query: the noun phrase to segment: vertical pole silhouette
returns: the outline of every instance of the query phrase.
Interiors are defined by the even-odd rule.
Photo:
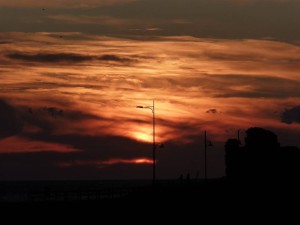
[[[155,102],[153,98],[153,105],[151,106],[136,106],[137,108],[150,109],[152,111],[153,117],[153,156],[152,154],[153,160],[153,168],[152,181],[153,185],[155,184],[156,180],[156,148],[155,131]]]
[[[238,143],[240,143],[240,130],[239,128],[237,133]]]
[[[206,181],[207,179],[207,132],[205,129],[204,136],[204,177]]]
[[[155,134],[155,103],[153,98],[152,114],[153,112],[153,185],[155,184],[156,178],[156,149]]]

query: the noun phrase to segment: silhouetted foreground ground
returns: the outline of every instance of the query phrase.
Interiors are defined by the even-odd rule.
[[[116,210],[118,207],[126,209],[129,205],[142,209],[141,207],[153,205],[157,208],[193,208],[193,207],[217,210],[226,210],[253,205],[257,207],[269,206],[273,204],[281,204],[286,203],[290,205],[294,202],[298,204],[300,190],[297,182],[290,182],[270,181],[262,180],[253,182],[245,181],[232,181],[222,178],[222,179],[191,181],[178,182],[180,181],[159,182],[154,187],[150,184],[144,183],[144,185],[112,188],[113,192],[102,188],[98,193],[96,189],[82,190],[77,190],[76,194],[73,189],[67,190],[51,189],[47,188],[43,190],[28,192],[27,198],[2,201],[1,206],[7,209],[15,209],[38,210],[48,209],[77,210],[99,210],[104,208],[107,210]],[[2,196],[4,190],[2,186]],[[79,199],[77,195],[82,196]]]

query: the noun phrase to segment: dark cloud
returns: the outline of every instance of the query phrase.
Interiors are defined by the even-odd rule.
[[[56,122],[51,118],[63,115],[63,111],[58,109],[54,107],[47,107],[39,109],[29,107],[25,107],[22,110],[22,106],[18,106],[18,109],[15,107],[9,104],[4,100],[0,100],[0,139],[18,134],[21,135],[23,128],[27,125],[33,125],[39,128],[43,131],[50,132],[57,129],[59,121]],[[71,117],[66,117],[66,119],[73,120],[78,120],[79,116],[74,116],[74,112],[70,113]],[[78,112],[79,115],[83,113]]]
[[[139,78],[142,82],[142,86],[145,88],[167,88],[178,91],[187,91],[191,88],[197,88],[201,91],[204,91],[207,96],[219,98],[229,98],[233,97],[250,98],[277,98],[300,97],[299,81],[281,77],[276,77],[261,75],[234,75],[230,74],[214,75],[200,74],[199,77],[185,77],[185,79],[177,78],[167,78],[158,82],[156,78],[143,77]]]
[[[262,97],[267,98],[279,98],[296,97],[300,97],[299,81],[284,78],[259,75],[209,75],[198,81],[192,81],[193,85],[197,84],[205,90],[207,90],[207,94],[216,97],[222,97],[228,98],[233,97],[254,98],[258,98]],[[188,79],[185,80],[188,82]]]
[[[72,110],[68,110],[58,109],[59,111],[63,110],[63,117],[68,120],[70,121],[74,121],[91,120],[103,120],[103,118],[97,115],[95,115],[79,111]]]
[[[108,7],[78,8],[51,8],[51,16],[64,15],[67,17],[74,18],[74,24],[70,24],[69,20],[50,20],[47,16],[41,17],[36,8],[12,8],[0,7],[0,32],[14,32],[18,31],[33,32],[51,32],[55,31],[66,32],[76,32],[95,33],[103,35],[125,36],[132,36],[144,38],[149,38],[149,32],[146,27],[161,27],[160,34],[167,36],[186,35],[201,37],[229,38],[261,38],[268,37],[288,41],[297,39],[299,35],[298,25],[300,20],[299,11],[300,4],[298,0],[291,1],[247,1],[253,4],[237,4],[233,1],[217,0],[206,1],[204,0],[188,0],[184,1],[164,0],[144,0],[142,1],[135,1],[127,5],[112,5]],[[82,20],[78,19],[78,15],[82,15],[83,18],[106,17],[113,19],[107,21],[97,20],[97,23],[92,20],[91,24],[87,24]],[[117,23],[120,21],[134,21],[130,23]],[[7,27],[7,21],[11,23]]]
[[[221,94],[214,94],[215,97],[234,97],[257,98],[263,97],[266,98],[281,98],[296,97],[300,97],[300,92],[299,88],[300,82],[295,80],[277,77],[264,76],[244,75],[226,75],[225,77],[221,75],[217,75],[212,77],[213,79],[216,78],[215,88],[222,90]]]
[[[59,128],[59,122],[62,127],[62,121],[58,121],[54,120],[54,116],[51,116],[48,111],[46,112],[41,111],[43,110],[31,109],[33,108],[28,108],[25,113],[24,111],[22,114],[22,121],[27,125],[33,126],[38,128],[42,131],[40,132],[45,132],[50,133]]]
[[[239,54],[219,52],[215,52],[209,51],[211,52],[204,52],[203,54],[207,57],[213,60],[230,61],[261,61],[265,60],[261,55],[261,57],[256,55],[252,55],[249,53],[239,53]]]
[[[274,60],[276,60],[276,63],[281,64],[279,63],[292,65],[295,64],[299,64],[300,60],[300,58],[298,57],[293,56],[289,57],[285,57],[283,56],[279,58],[273,58],[269,56],[267,57],[262,53],[254,53],[250,51],[235,52],[210,51],[206,51],[202,54],[212,60],[225,61],[229,61],[256,62],[265,62],[274,63]],[[247,42],[245,42],[246,46]],[[275,54],[276,50],[274,50]]]
[[[3,138],[15,135],[22,131],[23,125],[20,119],[16,109],[14,107],[3,100],[0,100],[0,139]]]
[[[121,57],[114,55],[103,55],[99,57],[96,58],[99,60],[104,61],[108,61],[123,62],[130,62],[133,60],[128,58],[122,57]]]
[[[35,54],[15,53],[11,53],[6,55],[8,58],[25,61],[36,62],[45,62],[49,63],[66,62],[80,62],[89,61],[93,59],[93,57],[89,56],[84,56],[79,54],[67,53],[49,54],[41,53]]]
[[[63,109],[59,109],[55,107],[44,107],[43,110],[53,117],[59,116],[63,116],[64,115],[64,111]]]
[[[115,158],[129,160],[135,158],[151,158],[151,145],[144,143],[139,143],[131,139],[117,136],[91,136],[82,134],[60,135],[55,135],[46,132],[35,134],[24,134],[23,137],[27,135],[29,139],[38,140],[50,143],[59,143],[71,146],[76,146],[81,151],[66,153],[50,152],[18,153],[10,153],[0,154],[0,163],[2,171],[5,170],[5,174],[0,172],[0,179],[80,179],[127,178],[143,178],[151,176],[151,165],[109,165],[100,168],[95,162],[110,160]],[[71,164],[72,166],[65,168],[60,167],[60,164]],[[88,162],[81,165],[76,165],[76,162]]]
[[[13,91],[17,92],[20,91],[41,90],[51,90],[61,88],[79,88],[92,89],[101,90],[108,87],[102,83],[103,84],[98,84],[96,81],[100,80],[96,78],[95,77],[94,82],[96,84],[78,83],[72,83],[70,82],[76,80],[77,81],[82,81],[85,79],[83,78],[77,78],[71,79],[74,77],[62,76],[58,77],[58,76],[53,75],[48,75],[46,76],[57,78],[61,80],[62,81],[54,82],[45,82],[41,80],[42,81],[32,82],[24,82],[17,83],[17,81],[14,85],[6,84],[1,85],[0,93],[1,92]],[[71,92],[65,92],[61,91],[61,93],[65,93],[66,94]],[[68,83],[64,81],[71,81],[69,82]]]
[[[218,112],[218,110],[214,108],[207,110],[206,113],[213,114],[219,113]]]
[[[94,136],[82,134],[67,134],[57,135],[50,133],[44,132],[39,133],[31,134],[23,134],[24,137],[45,142],[52,143],[57,143],[73,147],[80,150],[79,152],[69,153],[74,155],[73,159],[84,160],[106,160],[116,156],[120,158],[142,157],[145,156],[145,151],[142,151],[142,149],[147,149],[147,143],[139,143],[131,139],[123,137],[118,136],[96,135]]]
[[[77,110],[67,109],[68,108],[66,105],[66,109],[54,107],[53,106],[51,107],[46,107],[38,108],[34,109],[33,114],[35,113],[37,117],[38,116],[42,116],[46,115],[53,117],[63,117],[63,119],[73,121],[89,120],[93,119],[95,120],[100,119],[104,119],[99,116],[83,112]]]
[[[108,160],[116,158],[122,159],[143,158],[152,158],[151,144],[137,142],[131,139],[117,136],[98,136],[76,135],[53,135],[41,133],[35,136],[29,136],[32,138],[52,142],[72,143],[73,146],[79,147],[81,151],[67,153],[49,152],[17,153],[10,153],[0,154],[0,161],[1,169],[6,173],[0,173],[0,179],[33,179],[37,180],[44,179],[116,179],[151,178],[152,172],[152,168],[150,164],[144,165],[117,164],[99,168],[94,162]],[[194,178],[199,171],[201,178],[203,173],[201,165],[203,157],[203,151],[199,151],[199,147],[202,143],[202,135],[192,138],[197,141],[191,143],[182,145],[172,141],[165,143],[165,148],[157,150],[157,169],[159,178],[177,178],[182,174],[186,175],[188,173]],[[215,156],[211,163],[223,167],[223,145],[214,142],[214,150],[211,154]],[[221,176],[224,174],[217,174],[212,170],[210,170],[210,177]],[[74,163],[74,166],[60,168],[61,163],[71,164]],[[87,162],[91,161],[91,164],[76,165],[76,162],[83,162]],[[223,171],[223,168],[217,171]]]
[[[125,165],[121,164],[98,168],[95,164],[76,165],[69,167],[65,167],[63,168],[58,165],[61,163],[71,163],[79,160],[80,155],[72,154],[65,154],[54,152],[37,152],[33,153],[22,153],[14,154],[12,153],[0,154],[0,166],[1,164],[0,178],[2,180],[46,180],[71,179],[75,180],[88,179],[116,179],[125,178],[129,179],[140,178],[151,178],[151,165],[137,164],[132,165],[128,164]],[[97,157],[92,160],[99,160]]]
[[[100,120],[104,118],[76,110],[69,109],[68,103],[67,102],[65,108],[60,108],[52,106],[43,107],[39,108],[24,107],[24,109],[20,113],[22,117],[22,121],[28,125],[32,125],[39,128],[43,134],[49,134],[56,130],[60,130],[62,126],[72,126],[73,122],[80,123],[89,120]]]
[[[281,121],[284,123],[290,124],[295,123],[300,123],[300,106],[296,106],[296,107],[289,109],[284,109],[286,110],[282,113],[281,117]]]
[[[117,56],[118,55],[102,55],[100,56],[84,55],[72,53],[39,53],[35,54],[19,53],[10,53],[5,56],[11,59],[24,61],[29,62],[51,63],[66,63],[70,62],[75,63],[81,63],[83,62],[95,60],[109,62],[113,62],[124,63],[133,62],[134,60],[130,58]]]
[[[48,10],[48,6],[50,9],[59,7],[66,8],[90,7],[101,6],[108,6],[117,4],[121,4],[122,5],[126,3],[132,2],[135,0],[87,0],[83,3],[79,0],[55,0],[51,1],[43,0],[38,1],[38,2],[34,0],[20,0],[10,1],[0,0],[0,6],[3,7],[22,7],[37,8],[42,10],[43,11]],[[43,8],[43,7],[47,7],[47,8]]]

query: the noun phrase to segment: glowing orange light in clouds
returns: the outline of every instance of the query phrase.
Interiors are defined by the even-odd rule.
[[[111,159],[106,161],[100,162],[98,163],[101,164],[107,165],[122,164],[152,164],[153,162],[153,161],[147,158],[138,158],[134,159]]]
[[[94,166],[100,167],[113,165],[118,164],[152,164],[153,162],[153,160],[146,158],[137,158],[133,159],[111,159],[104,161],[82,161],[78,160],[70,162],[62,162],[58,163],[58,166],[63,168],[75,166],[96,165]]]
[[[135,162],[133,163],[140,164],[152,164],[153,162],[154,161],[146,158],[141,158],[139,159],[132,160]]]
[[[145,133],[141,132],[133,132],[132,135],[135,139],[142,142],[146,142],[148,143],[152,142],[153,139],[152,134]]]

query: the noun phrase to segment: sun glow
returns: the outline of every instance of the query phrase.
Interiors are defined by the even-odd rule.
[[[152,164],[153,162],[154,161],[146,158],[138,158],[140,159],[135,159],[134,162],[136,164]]]
[[[133,132],[133,137],[137,140],[142,142],[146,142],[149,143],[153,141],[153,137],[152,134],[141,132]]]

